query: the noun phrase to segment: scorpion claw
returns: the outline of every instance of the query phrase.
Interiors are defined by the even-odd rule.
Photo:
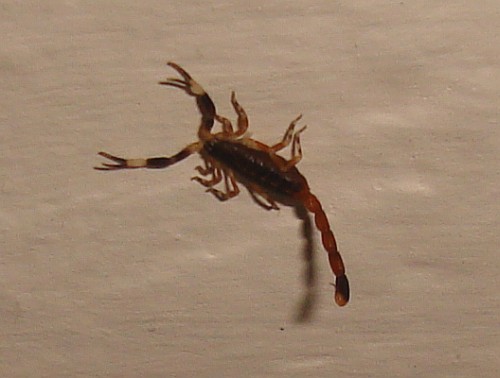
[[[94,169],[104,171],[123,169],[127,168],[127,160],[102,151],[97,154],[99,155],[113,161],[117,163],[117,164],[102,163],[102,166],[98,167],[94,167]]]
[[[106,171],[116,170],[125,168],[124,166],[112,164],[102,163],[102,166],[98,167],[94,167],[95,170]]]
[[[182,89],[186,91],[189,91],[189,84],[179,79],[169,78],[167,78],[167,80],[158,82],[161,85],[167,85],[175,87]]]
[[[183,69],[175,63],[171,62],[166,63],[173,68],[182,76],[183,80],[176,78],[168,78],[164,81],[159,82],[160,85],[167,85],[182,89],[188,94],[192,96],[197,97],[206,95],[206,93],[202,87]]]
[[[167,66],[168,65],[173,68],[187,81],[193,80],[192,79],[192,78],[185,70],[175,63],[173,62],[167,62]]]
[[[110,154],[105,152],[100,152],[97,154],[106,158],[116,162],[122,164],[126,162],[126,159],[121,158]]]

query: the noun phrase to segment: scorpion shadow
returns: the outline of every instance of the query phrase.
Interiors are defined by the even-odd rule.
[[[305,291],[302,298],[299,303],[295,317],[295,321],[299,323],[303,323],[310,320],[317,300],[316,277],[316,264],[314,250],[313,229],[311,219],[306,208],[303,206],[299,205],[294,207],[295,214],[302,222],[301,227],[301,231],[304,241],[302,254],[305,262],[305,270],[303,274],[305,285]]]

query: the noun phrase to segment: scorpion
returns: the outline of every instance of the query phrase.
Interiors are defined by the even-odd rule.
[[[295,208],[296,215],[303,220],[303,235],[307,238],[306,257],[310,264],[306,276],[306,284],[310,288],[314,285],[315,275],[312,262],[312,251],[311,222],[307,212],[313,213],[316,227],[321,234],[322,244],[328,255],[329,264],[335,276],[334,290],[334,298],[337,305],[343,306],[348,303],[350,295],[349,282],[346,275],[343,261],[337,247],[337,243],[321,204],[315,195],[311,193],[308,183],[296,166],[302,157],[300,134],[305,130],[305,126],[295,132],[295,127],[302,115],[295,118],[289,125],[281,141],[270,146],[246,136],[249,122],[246,112],[236,99],[235,91],[231,92],[231,103],[237,116],[236,131],[229,119],[217,114],[215,105],[206,91],[184,69],[174,62],[167,62],[182,78],[168,78],[158,84],[179,88],[195,99],[201,118],[198,133],[198,141],[190,144],[171,157],[123,158],[99,151],[98,155],[113,161],[94,168],[103,171],[112,171],[124,169],[148,168],[155,169],[166,168],[197,152],[205,164],[194,168],[200,175],[191,178],[196,181],[220,201],[226,201],[238,195],[240,191],[237,182],[245,186],[254,202],[266,210],[279,210],[278,203]],[[291,158],[287,160],[276,153],[291,144]],[[302,318],[306,317],[307,307],[313,302],[310,298],[305,300]],[[221,126],[222,132],[211,133],[216,120]],[[214,186],[224,181],[224,190],[218,190]]]

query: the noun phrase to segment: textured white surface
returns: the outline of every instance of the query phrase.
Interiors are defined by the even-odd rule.
[[[4,377],[40,376],[317,377],[498,377],[500,352],[499,243],[499,31],[500,7],[497,1],[415,2],[367,1],[346,2],[219,1],[215,6],[202,1],[99,1],[6,1],[0,7],[0,126],[1,130],[0,275],[0,375]],[[344,257],[352,287],[352,302],[344,308],[335,307],[325,253],[318,247],[320,298],[312,322],[301,326],[292,322],[302,291],[299,223],[289,209],[269,214],[254,204],[246,192],[226,203],[219,203],[189,179],[199,161],[196,156],[167,170],[100,173],[91,168],[102,160],[94,154],[101,150],[128,157],[170,155],[195,139],[198,116],[193,100],[180,91],[159,86],[155,82],[173,74],[165,60],[181,63],[211,94],[221,114],[234,118],[228,97],[233,89],[250,117],[252,137],[271,143],[279,139],[292,119],[301,112],[309,128],[303,135],[304,159],[299,166],[328,213]]]

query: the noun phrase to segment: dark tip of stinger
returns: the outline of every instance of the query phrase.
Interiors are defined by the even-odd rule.
[[[335,289],[335,302],[340,306],[344,306],[349,302],[350,296],[350,292],[349,283],[347,278],[345,275],[341,276],[336,277],[336,281],[334,285]]]

